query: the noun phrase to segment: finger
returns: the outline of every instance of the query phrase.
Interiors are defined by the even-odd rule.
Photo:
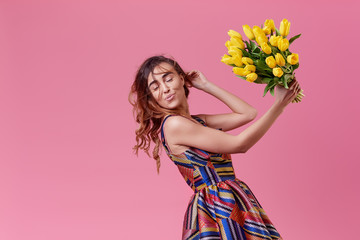
[[[188,88],[192,88],[193,86],[193,84],[191,83],[186,83],[186,85]]]
[[[298,88],[299,84],[300,83],[296,82],[295,87],[296,88]]]
[[[295,84],[292,82],[291,81],[289,89],[292,90],[295,88]],[[291,83],[292,83],[292,84],[291,85]]]
[[[288,86],[291,90],[291,86],[292,87],[294,82],[293,81],[289,83]]]
[[[294,84],[294,90],[296,91],[298,89],[299,85],[299,83],[295,83],[297,84]]]
[[[197,74],[196,70],[192,70],[194,71],[191,71],[190,76],[192,77],[196,77],[198,73]]]

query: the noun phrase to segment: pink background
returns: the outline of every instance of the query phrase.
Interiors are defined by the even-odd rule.
[[[267,18],[273,18],[277,26],[284,17],[291,22],[290,37],[302,32],[301,38],[295,41],[290,50],[300,54],[300,67],[297,71],[297,77],[306,94],[302,103],[290,105],[264,137],[248,153],[232,155],[236,176],[249,185],[284,239],[353,239],[358,235],[359,195],[359,115],[358,42],[359,5],[355,0],[329,1],[224,1],[187,0],[183,1],[60,1],[19,1],[1,0],[0,5],[0,239],[8,240],[107,239],[180,239],[184,212],[192,192],[183,180],[176,167],[163,152],[160,176],[156,174],[156,162],[142,153],[137,158],[132,152],[136,127],[127,98],[137,67],[149,56],[163,53],[171,55],[187,70],[198,69],[211,81],[233,92],[258,109],[258,119],[271,105],[274,99],[270,94],[262,99],[263,85],[253,85],[234,76],[229,67],[219,61],[226,50],[224,44],[229,38],[226,32],[231,28],[242,33],[242,24],[259,25]],[[191,113],[220,113],[229,111],[225,105],[213,98],[194,89],[190,94]],[[232,132],[239,134],[244,127]]]

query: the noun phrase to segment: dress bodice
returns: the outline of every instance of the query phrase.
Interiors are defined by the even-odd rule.
[[[164,119],[161,125],[161,140],[166,152],[169,157],[177,166],[181,174],[188,185],[193,189],[195,193],[199,191],[204,187],[216,184],[216,183],[236,178],[232,164],[231,154],[214,153],[203,150],[195,147],[191,147],[185,151],[180,154],[173,154],[168,146],[165,138],[164,133],[163,127],[165,122],[169,117],[175,115],[167,115]],[[191,116],[196,120],[201,123],[205,127],[207,127],[204,121],[200,118],[196,116]]]

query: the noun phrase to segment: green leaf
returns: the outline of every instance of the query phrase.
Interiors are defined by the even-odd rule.
[[[275,78],[271,80],[265,88],[264,91],[264,95],[263,95],[264,97],[269,90],[271,91],[269,92],[273,95],[274,88],[278,83],[279,79],[280,78],[276,77]]]
[[[265,88],[264,91],[263,98],[269,90],[271,86],[271,85],[273,82],[274,81],[270,81]]]
[[[285,53],[280,51],[280,53],[286,61],[287,58],[287,56],[286,58]]]
[[[274,76],[272,73],[272,71],[267,71],[262,74],[262,75],[266,77],[268,77],[272,79]]]
[[[275,27],[276,35],[279,36],[281,35],[278,29]]]
[[[247,41],[245,41],[246,46],[249,51],[251,50],[251,46],[249,42]],[[250,40],[249,40],[250,42],[252,41]]]
[[[246,80],[246,77],[240,76],[235,74],[235,76],[240,78]]]
[[[261,52],[260,55],[260,61],[266,62],[265,61],[265,60],[268,55],[264,55],[266,54],[263,52]]]
[[[262,78],[262,82],[266,83],[267,84],[272,80],[274,79],[272,78]]]
[[[282,82],[283,82],[285,88],[288,89],[288,84],[287,84],[292,77],[292,74],[285,74]]]
[[[280,53],[280,50],[276,47],[270,45],[271,47],[272,52],[275,56],[277,54],[275,53]]]
[[[290,70],[288,66],[287,68],[286,64],[285,66],[282,66],[281,69],[282,69],[284,73],[288,74],[291,73],[291,68]]]
[[[260,54],[258,53],[253,53],[255,52],[251,53],[251,58],[252,60],[259,59],[260,58]]]
[[[274,87],[270,89],[270,92],[273,97],[274,95],[274,91],[275,85]]]
[[[270,89],[266,86],[264,90],[263,98],[265,95],[266,97],[266,95],[269,90]]]
[[[245,50],[241,49],[240,49],[242,52],[244,57],[245,56],[246,57],[250,57],[250,53]]]
[[[256,44],[252,41],[250,41],[251,49],[252,52],[256,47]]]
[[[291,38],[290,37],[289,44],[289,45],[295,40],[301,36],[301,34],[299,34],[295,36]]]
[[[257,79],[253,82],[255,83],[260,84],[263,84],[263,78],[258,75]]]
[[[255,59],[254,63],[257,68],[265,70],[269,70],[272,71],[270,67],[268,67],[268,65],[264,62],[266,61],[258,60],[260,59],[256,60]]]
[[[298,68],[299,67],[299,63],[298,63],[294,65],[292,65],[293,69],[294,70]]]

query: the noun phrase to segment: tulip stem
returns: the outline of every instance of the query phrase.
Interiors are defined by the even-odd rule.
[[[303,90],[302,88],[296,97],[292,102],[293,103],[297,103],[301,102],[302,98],[306,95],[303,94]]]

